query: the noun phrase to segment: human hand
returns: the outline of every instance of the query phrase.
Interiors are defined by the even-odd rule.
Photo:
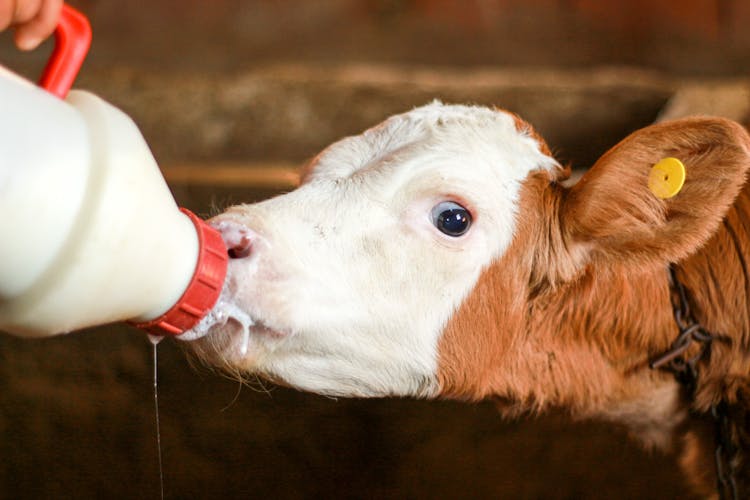
[[[54,32],[58,22],[63,0],[0,0],[0,32],[12,26],[15,30],[14,39],[17,47],[22,50],[31,50],[37,47],[40,43]]]

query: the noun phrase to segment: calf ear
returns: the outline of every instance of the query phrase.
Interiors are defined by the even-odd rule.
[[[689,118],[650,126],[632,134],[605,154],[578,182],[563,195],[561,214],[564,242],[578,262],[604,258],[643,265],[678,261],[700,248],[716,230],[745,183],[746,173],[750,164],[750,137],[738,123],[718,118]],[[652,166],[667,156],[677,158],[684,164],[686,175],[682,189],[673,197],[663,200],[650,191],[648,179]]]

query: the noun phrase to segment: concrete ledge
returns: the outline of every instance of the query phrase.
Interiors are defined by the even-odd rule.
[[[720,116],[734,120],[747,125],[750,118],[750,80],[728,80],[701,82],[690,82],[680,87],[670,99],[658,117],[659,121],[678,118],[686,116],[699,114]]]
[[[139,125],[161,163],[232,161],[284,161],[301,162],[340,137],[358,133],[388,116],[437,99],[452,102],[493,105],[519,113],[539,130],[562,160],[578,165],[588,165],[605,150],[628,133],[654,120],[681,84],[663,75],[624,68],[608,68],[585,71],[571,71],[421,68],[368,65],[331,66],[290,65],[269,67],[233,75],[150,73],[129,69],[84,72],[77,85],[95,92],[130,114]]]

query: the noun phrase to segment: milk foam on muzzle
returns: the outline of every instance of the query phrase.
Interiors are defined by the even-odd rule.
[[[179,339],[185,341],[191,341],[199,339],[207,335],[214,329],[218,329],[225,325],[231,320],[235,321],[241,326],[242,341],[239,347],[239,354],[242,356],[246,355],[248,350],[250,330],[254,323],[251,317],[240,307],[236,303],[235,299],[230,292],[227,279],[224,285],[220,296],[215,306],[201,320],[196,326],[177,337]]]

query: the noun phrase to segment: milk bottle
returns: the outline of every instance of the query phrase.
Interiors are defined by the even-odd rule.
[[[116,321],[133,321],[155,334],[178,334],[196,324],[218,300],[226,271],[227,252],[218,233],[188,211],[179,210],[146,143],[131,118],[91,93],[73,90],[64,101],[0,66],[0,330],[25,336],[45,336]]]

